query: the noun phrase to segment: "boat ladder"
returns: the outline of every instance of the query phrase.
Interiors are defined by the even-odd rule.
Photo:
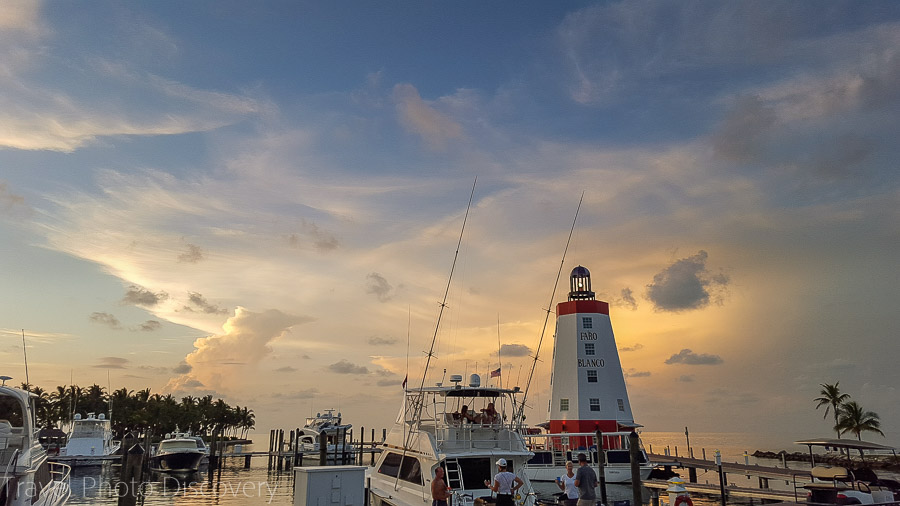
[[[463,487],[460,468],[458,459],[447,459],[445,462],[447,482],[448,486],[453,489],[462,489]]]

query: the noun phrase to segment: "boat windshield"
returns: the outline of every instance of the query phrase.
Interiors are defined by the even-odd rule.
[[[173,451],[196,450],[198,449],[198,445],[196,441],[184,439],[186,440],[165,440],[160,443],[159,447],[159,451],[164,451],[169,452]]]
[[[109,421],[103,420],[87,419],[89,420],[79,420],[75,422],[72,432],[71,438],[104,438],[109,426]]]

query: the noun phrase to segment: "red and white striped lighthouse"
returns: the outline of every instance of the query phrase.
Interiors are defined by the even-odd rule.
[[[557,305],[557,322],[553,356],[549,413],[549,430],[551,434],[570,433],[615,432],[632,429],[637,426],[634,421],[609,315],[609,304],[595,299],[595,295],[591,288],[590,272],[584,266],[577,266],[571,273],[568,300]],[[588,447],[593,443],[584,438],[571,437],[570,447]]]

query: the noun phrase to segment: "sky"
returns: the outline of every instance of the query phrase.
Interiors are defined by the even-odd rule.
[[[871,441],[900,446],[900,311],[900,170],[900,4],[893,1],[809,1],[459,2],[154,1],[37,2],[0,2],[0,367],[17,382],[25,380],[22,333],[26,335],[29,381],[48,390],[72,382],[184,396],[211,394],[255,411],[258,431],[297,427],[311,413],[335,407],[356,427],[389,428],[401,404],[401,381],[421,382],[425,353],[436,343],[427,381],[503,367],[504,383],[525,386],[536,354],[528,421],[546,420],[554,319],[544,331],[545,309],[565,300],[568,274],[577,264],[589,268],[597,297],[608,302],[635,419],[648,431],[747,432],[790,441],[832,435],[830,422],[813,401],[824,383],[834,383],[881,419],[885,436],[865,435]],[[457,256],[456,251],[472,187],[474,195]],[[436,325],[454,258],[446,308]],[[555,286],[572,221],[575,228]]]

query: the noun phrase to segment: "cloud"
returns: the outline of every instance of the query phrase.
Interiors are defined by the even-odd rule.
[[[688,383],[694,381],[694,376],[692,375],[682,375],[677,378],[677,381],[682,382]]]
[[[144,332],[151,332],[160,329],[162,325],[160,321],[154,320],[148,320],[138,326],[137,329],[131,329],[136,330]]]
[[[125,369],[127,364],[129,363],[129,360],[124,358],[118,357],[103,357],[99,359],[100,363],[92,367],[98,368],[115,369]]]
[[[625,377],[630,378],[643,377],[647,377],[651,376],[651,371],[637,371],[634,369],[629,369],[624,372]]]
[[[637,351],[643,348],[643,345],[639,343],[635,343],[635,344],[629,347],[622,347],[618,349],[621,352],[628,352]]]
[[[393,288],[384,277],[377,273],[373,272],[366,276],[366,293],[376,295],[376,296],[380,302],[384,302],[389,301],[392,297]]]
[[[707,253],[702,250],[690,257],[678,260],[662,271],[654,276],[652,284],[647,285],[647,296],[654,304],[657,311],[667,311],[676,312],[701,308],[709,305],[711,293],[717,293],[725,288],[729,281],[728,277],[723,274],[710,274],[706,268]]]
[[[171,393],[191,391],[196,388],[196,384],[190,382],[199,382],[202,386],[218,390],[234,386],[241,381],[242,372],[248,372],[272,351],[270,344],[289,331],[291,327],[314,320],[312,318],[288,314],[272,309],[261,312],[254,312],[238,306],[234,315],[222,325],[223,333],[197,339],[194,343],[195,350],[188,354],[183,361],[192,369],[170,380],[164,390]]]
[[[120,321],[113,315],[108,313],[102,312],[94,312],[89,316],[89,320],[94,323],[105,325],[111,328],[116,329],[120,329]]]
[[[754,160],[760,157],[777,121],[776,114],[773,107],[765,102],[758,96],[741,96],[736,99],[732,108],[726,116],[722,124],[712,139],[712,144],[716,154],[726,159],[740,162]]]
[[[186,362],[182,361],[181,363],[172,369],[172,372],[176,374],[186,374],[192,371],[192,367]]]
[[[287,238],[288,244],[292,247],[298,248],[303,242],[311,242],[314,249],[320,252],[326,252],[334,250],[338,248],[340,244],[337,238],[331,234],[324,231],[316,224],[303,219],[300,219],[300,232],[291,234]]]
[[[398,344],[399,340],[395,338],[386,338],[375,336],[368,338],[368,344],[375,346]]]
[[[219,306],[208,303],[204,297],[200,294],[195,292],[189,292],[189,301],[203,313],[210,314],[228,314],[228,310],[224,308],[219,308]],[[183,309],[192,312],[196,310],[188,306],[184,306]]]
[[[291,392],[285,393],[281,392],[277,392],[271,395],[272,398],[279,399],[293,399],[298,400],[315,398],[319,394],[319,390],[316,388],[308,388],[310,389],[299,390]]]
[[[637,310],[638,306],[636,301],[630,288],[623,288],[620,295],[620,299],[617,301],[619,305],[626,307],[632,310]]]
[[[512,357],[525,357],[532,356],[533,352],[532,352],[531,348],[526,345],[520,344],[503,344],[500,348],[500,356],[505,358]]]
[[[689,349],[683,349],[678,353],[673,355],[665,360],[665,364],[708,365],[715,365],[723,363],[723,359],[717,355],[703,354],[695,354]]]
[[[141,287],[135,285],[131,285],[122,300],[123,303],[141,306],[154,306],[167,299],[169,295],[164,292],[155,293]]]
[[[298,369],[294,367],[290,366],[285,366],[274,370],[277,372],[285,373],[296,372]]]
[[[445,151],[448,141],[462,137],[462,126],[423,101],[417,89],[409,84],[399,84],[394,87],[393,98],[396,105],[401,125],[409,132],[417,135],[424,139],[429,147],[436,151]]]
[[[24,197],[12,193],[8,190],[6,182],[0,181],[0,212],[7,213],[12,211],[16,208],[25,208],[25,201]]]
[[[178,256],[178,263],[195,263],[199,262],[204,259],[201,249],[197,246],[191,243],[187,244],[188,251],[183,253]]]
[[[354,364],[344,359],[332,364],[326,367],[331,371],[340,374],[368,374],[369,370],[364,366]]]
[[[389,378],[379,379],[376,383],[377,386],[385,387],[388,386],[401,385],[403,380],[398,377],[393,378]]]

